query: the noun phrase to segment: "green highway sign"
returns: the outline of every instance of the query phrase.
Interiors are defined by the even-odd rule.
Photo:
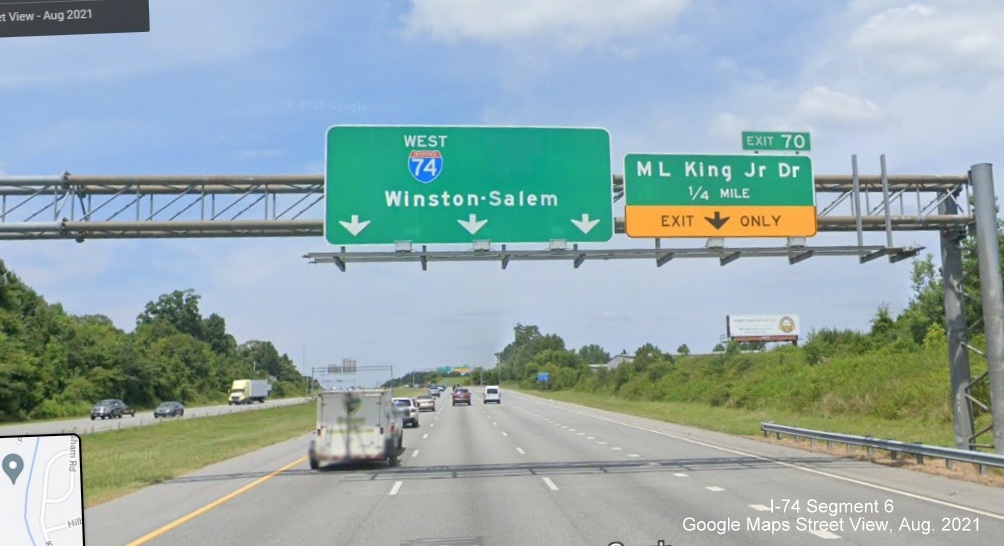
[[[743,131],[742,136],[742,149],[752,151],[787,151],[804,152],[811,150],[810,134],[806,132],[751,132]]]
[[[630,154],[625,157],[625,232],[631,237],[647,238],[676,237],[687,238],[710,237],[812,237],[817,231],[814,176],[810,157],[800,155],[698,155]]]
[[[614,235],[609,134],[605,129],[448,126],[332,126],[327,132],[324,236],[333,245],[391,244],[406,241],[419,244],[469,243],[478,240],[500,243],[532,243],[563,239],[569,242],[607,242]]]

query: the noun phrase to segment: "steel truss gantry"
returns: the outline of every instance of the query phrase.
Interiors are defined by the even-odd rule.
[[[723,266],[741,257],[786,257],[792,265],[813,256],[856,256],[861,264],[885,256],[893,263],[917,255],[924,247],[894,245],[894,232],[940,232],[952,390],[954,395],[956,444],[962,448],[989,447],[976,444],[976,436],[992,430],[996,452],[1004,454],[1004,301],[1001,294],[1000,259],[995,242],[997,229],[991,165],[975,165],[967,175],[888,175],[883,155],[878,175],[861,175],[856,156],[852,156],[852,174],[815,176],[816,193],[823,198],[817,203],[819,232],[856,233],[856,244],[808,246],[803,238],[790,238],[781,246],[726,246],[723,239],[708,239],[702,248],[666,248],[655,238],[653,248],[589,249],[569,248],[565,241],[551,241],[546,249],[516,250],[479,240],[468,250],[414,250],[411,241],[398,242],[393,251],[340,251],[306,254],[311,264],[334,264],[344,272],[348,262],[420,262],[424,270],[430,261],[499,261],[504,269],[513,260],[567,260],[577,268],[587,260],[650,259],[660,266],[675,258],[718,258]],[[77,176],[66,172],[56,176],[0,176],[0,241],[187,238],[322,237],[323,231],[324,175],[253,175]],[[987,375],[971,380],[962,281],[961,240],[971,233],[978,234],[988,366]],[[990,411],[993,425],[974,434],[972,411],[973,402]],[[990,383],[990,407],[977,402],[971,394],[973,384],[983,379]],[[615,203],[625,195],[623,175],[612,176],[612,198]],[[624,234],[624,219],[616,218],[615,232]],[[883,241],[864,240],[884,232]],[[972,199],[974,186],[979,199]]]

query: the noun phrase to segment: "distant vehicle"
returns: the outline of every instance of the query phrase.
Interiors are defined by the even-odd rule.
[[[492,403],[501,404],[501,397],[500,388],[495,385],[486,386],[483,396],[483,400],[484,404]]]
[[[419,427],[419,407],[414,399],[401,397],[403,398],[393,398],[393,403],[395,407],[401,414],[403,421],[403,426],[407,426],[410,424],[414,427]]]
[[[403,424],[400,412],[395,408],[390,391],[383,389],[361,389],[353,391],[330,391],[318,393],[316,429],[308,449],[309,468],[315,470],[328,463],[344,463],[356,461],[387,461],[390,466],[398,466],[400,451],[403,447]]]
[[[428,389],[428,396],[437,397],[437,398],[441,396],[441,391],[438,386],[433,386]]]
[[[125,413],[135,418],[135,410],[131,408],[119,399],[107,399],[101,401],[92,408],[90,419],[94,420],[99,417],[103,419],[114,418],[122,418]]]
[[[184,406],[179,402],[173,401],[164,402],[154,410],[154,418],[169,417],[180,417],[184,415]]]
[[[417,407],[419,411],[435,411],[436,407],[436,402],[431,395],[422,395],[416,398]]]
[[[445,391],[446,387],[445,385],[439,385],[438,387],[438,391],[441,393]]]
[[[455,406],[461,404],[471,405],[471,395],[470,391],[466,388],[462,387],[457,387],[454,391],[452,397],[452,405]]]
[[[229,405],[235,405],[250,404],[256,402],[264,403],[271,394],[271,386],[267,380],[240,379],[234,381],[230,390],[229,399]]]

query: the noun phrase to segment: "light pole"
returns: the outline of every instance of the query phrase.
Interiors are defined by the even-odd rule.
[[[304,371],[304,378],[307,370],[306,365],[305,357],[306,351],[306,345],[304,344],[302,348],[302,352],[301,365]],[[305,396],[309,398],[309,394],[311,386],[311,381],[306,381]]]

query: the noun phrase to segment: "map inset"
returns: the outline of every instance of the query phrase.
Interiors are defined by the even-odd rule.
[[[0,437],[0,529],[4,530],[2,544],[13,546],[84,546],[83,515],[80,438],[74,434]]]

